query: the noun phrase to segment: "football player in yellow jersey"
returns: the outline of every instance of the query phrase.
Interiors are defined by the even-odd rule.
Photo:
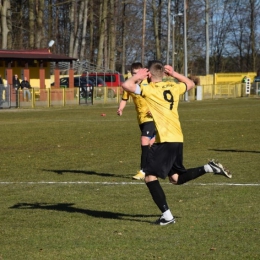
[[[194,82],[186,77],[174,71],[172,67],[168,65],[164,66],[160,61],[151,61],[148,65],[148,69],[143,68],[138,71],[136,75],[124,82],[123,87],[126,91],[133,92],[142,96],[146,101],[155,123],[156,129],[156,140],[149,150],[146,167],[144,168],[145,176],[145,182],[155,203],[160,210],[162,215],[154,224],[165,225],[176,222],[170,210],[167,203],[165,194],[157,178],[165,179],[168,176],[170,183],[180,185],[199,177],[208,172],[225,176],[231,179],[232,175],[221,164],[212,160],[203,166],[191,169],[186,169],[183,165],[183,136],[178,113],[179,96],[195,86]],[[179,83],[173,82],[163,82],[162,80],[164,73],[177,79]],[[147,78],[150,83],[145,87],[137,83]]]
[[[135,105],[136,110],[137,114],[137,119],[141,133],[141,158],[140,171],[132,178],[138,180],[143,180],[145,176],[143,169],[145,167],[147,158],[148,151],[150,147],[153,143],[155,139],[155,127],[152,116],[149,112],[149,110],[145,100],[139,95],[137,95],[131,92],[124,91],[122,97],[119,107],[116,113],[121,116],[123,111],[130,96],[131,96]],[[132,76],[137,73],[139,69],[143,67],[140,62],[136,62],[131,65],[131,72]],[[144,86],[148,84],[147,80],[143,80],[140,84]]]

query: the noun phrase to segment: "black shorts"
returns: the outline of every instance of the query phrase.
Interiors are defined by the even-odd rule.
[[[164,179],[168,176],[170,176],[175,173],[182,174],[187,171],[183,165],[183,143],[173,142],[166,142],[164,143],[154,143],[149,150],[146,167],[143,170],[146,175],[152,175]]]
[[[139,127],[141,131],[141,136],[144,136],[152,138],[154,137],[156,133],[154,121],[148,121],[150,122],[146,122],[139,125]]]

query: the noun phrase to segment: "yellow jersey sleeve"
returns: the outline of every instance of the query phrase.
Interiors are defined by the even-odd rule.
[[[149,109],[149,108],[145,100],[142,96],[137,94],[132,93],[130,94],[132,98],[135,105],[136,113],[137,111],[137,116],[138,124],[141,124],[146,122],[153,121],[153,117],[149,114],[148,115]]]
[[[128,101],[130,97],[132,98],[137,114],[137,120],[139,125],[146,122],[153,121],[152,115],[148,114],[149,110],[148,106],[147,106],[146,102],[142,96],[137,94],[128,92],[124,90],[122,96],[122,100],[127,101]],[[145,86],[149,84],[148,83],[147,80],[146,82],[142,82],[144,87]]]
[[[129,100],[129,96],[130,96],[128,92],[124,90],[122,96],[122,100],[128,101]]]

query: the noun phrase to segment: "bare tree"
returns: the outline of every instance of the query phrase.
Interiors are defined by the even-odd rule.
[[[250,47],[251,51],[250,60],[250,64],[252,64],[251,70],[256,71],[256,49],[257,51],[256,42],[256,25],[257,27],[256,18],[256,2],[255,0],[251,0],[249,1],[250,19],[249,25],[250,31]]]
[[[122,18],[123,23],[122,30],[122,59],[121,57],[122,63],[122,73],[125,74],[126,70],[125,72],[126,58],[126,9],[127,5],[124,1],[123,5]]]
[[[209,73],[209,53],[210,49],[209,38],[209,0],[205,0],[205,33],[206,49],[206,63],[205,70],[206,68],[205,74],[208,75]]]
[[[161,58],[161,51],[160,34],[160,30],[158,29],[162,28],[160,26],[161,22],[159,18],[160,18],[161,4],[160,2],[158,6],[156,3],[156,0],[152,0],[153,18],[154,33],[155,37],[156,47],[156,58],[160,60]]]
[[[8,44],[8,36],[11,31],[10,24],[11,26],[10,5],[10,0],[2,0],[4,1],[0,1],[0,6],[1,22],[1,26],[0,30],[1,36],[2,42],[1,40],[2,49],[7,49],[9,44],[10,47],[10,40]]]
[[[34,7],[35,1],[33,0],[29,0],[29,46],[30,48],[34,48],[35,34],[34,26],[35,24],[35,18]]]
[[[79,58],[82,59],[87,57],[85,57],[86,49],[86,35],[87,27],[88,11],[88,0],[83,0],[82,3],[81,7],[83,11],[83,16],[82,33],[82,39],[81,43],[80,54]]]
[[[141,61],[145,64],[148,59],[159,59],[170,62],[169,57],[174,56],[169,54],[170,45],[169,16],[183,11],[184,0],[68,0],[0,0],[0,36],[1,48],[41,48],[47,46],[47,42],[52,39],[56,41],[52,51],[83,59],[87,59],[101,67],[114,70],[119,69],[123,71],[134,61]],[[260,0],[185,0],[188,5],[186,22],[187,28],[187,52],[188,74],[203,74],[224,71],[256,71],[260,66],[260,35],[258,27],[260,23]],[[184,35],[184,23],[183,16],[176,16],[174,30],[175,67],[178,71],[183,72],[184,51],[183,47]],[[205,56],[209,64],[205,64]],[[208,20],[204,17],[207,13]],[[208,9],[205,3],[209,3]],[[206,25],[208,34],[206,35]]]
[[[79,43],[83,42],[81,40],[83,25],[84,7],[84,1],[81,1],[81,3],[75,5],[74,14],[75,14],[74,16],[75,24],[76,24],[74,32],[75,32],[74,37],[73,52],[72,57],[78,58],[81,44]]]
[[[69,50],[69,54],[72,58],[73,57],[75,48],[74,47],[75,37],[77,30],[77,22],[76,17],[77,5],[76,1],[71,3],[70,12],[70,39]]]
[[[35,47],[38,48],[46,47],[47,45],[47,40],[43,35],[43,28],[44,30],[43,23],[43,14],[44,4],[44,0],[36,0],[35,3],[36,7],[35,5],[36,28],[35,33],[36,36]]]
[[[147,5],[146,0],[144,0],[143,5],[143,14],[142,29],[142,56],[141,60],[142,64],[144,64],[145,48],[146,32],[146,15]]]
[[[104,55],[103,56],[104,51],[104,47],[105,33],[107,14],[108,0],[103,0],[101,6],[100,5],[101,9],[100,18],[101,18],[100,23],[99,40],[98,49],[97,63],[97,67],[102,67]]]
[[[110,50],[109,59],[109,68],[114,71],[115,70],[116,56],[116,28],[117,22],[116,24],[117,11],[116,13],[117,7],[114,0],[110,0],[110,9],[109,7],[110,12],[110,16],[109,33],[109,46]]]
[[[90,0],[89,9],[90,14],[89,17],[88,21],[89,25],[89,53],[88,51],[89,59],[92,63],[93,62],[94,54],[94,19],[93,2],[95,0]]]

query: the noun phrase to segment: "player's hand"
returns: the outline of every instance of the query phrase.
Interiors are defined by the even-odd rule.
[[[174,71],[172,67],[173,66],[167,65],[165,65],[164,68],[165,72],[164,70],[165,74],[166,74],[170,76],[173,76]]]
[[[117,115],[122,116],[122,110],[120,109],[117,110]]]
[[[142,68],[132,77],[136,77],[136,81],[141,81],[145,79],[149,76],[149,70],[146,68]]]
[[[149,111],[145,114],[147,114],[147,116],[152,117],[152,113]]]

